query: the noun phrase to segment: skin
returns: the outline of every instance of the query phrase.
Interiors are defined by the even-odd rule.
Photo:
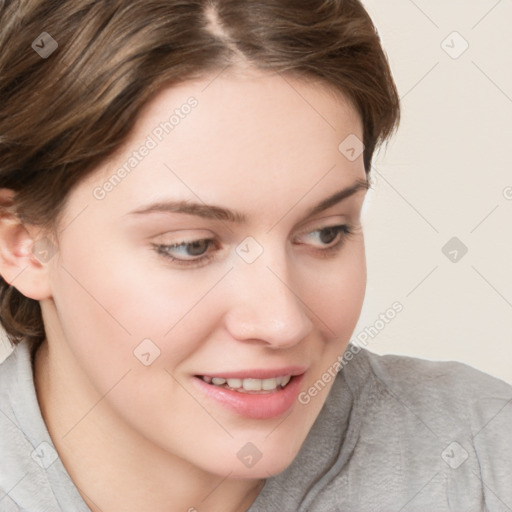
[[[344,351],[360,316],[366,285],[366,269],[361,216],[364,190],[316,215],[306,218],[307,210],[359,179],[366,179],[362,156],[350,162],[337,148],[350,133],[363,138],[360,116],[344,98],[315,83],[248,70],[184,83],[159,92],[142,112],[126,145],[72,191],[62,213],[58,235],[58,251],[46,264],[29,255],[30,241],[42,233],[33,226],[2,225],[3,241],[16,240],[16,249],[2,257],[2,275],[28,296],[40,300],[47,336],[35,358],[35,385],[42,414],[61,460],[92,511],[186,511],[233,512],[247,510],[268,477],[284,470],[293,461],[326,400],[332,381],[306,405],[297,402],[285,415],[265,420],[244,418],[203,395],[193,384],[193,375],[252,368],[273,368],[302,363],[308,367],[301,391],[311,387]],[[154,128],[193,95],[199,103],[103,200],[95,199],[92,191],[106,181],[144,141]],[[154,200],[187,199],[239,210],[249,218],[246,225],[176,213],[128,214]],[[199,266],[186,268],[155,252],[152,243],[170,244],[216,237],[218,244],[205,251],[214,257]],[[318,229],[349,223],[355,230],[336,251],[324,258],[321,251],[339,241],[339,235],[324,242]],[[251,264],[246,263],[235,250],[248,235],[262,246],[264,252]],[[134,349],[147,337],[160,349],[160,355],[147,367],[134,356]],[[236,454],[248,441],[257,446],[263,456],[253,467],[245,467]],[[182,247],[171,254],[182,259],[197,257]]]

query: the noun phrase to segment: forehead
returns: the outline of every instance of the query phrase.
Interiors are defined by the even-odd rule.
[[[160,91],[145,107],[136,121],[131,135],[124,146],[87,181],[85,192],[91,201],[93,187],[108,189],[103,200],[96,202],[98,206],[128,210],[147,201],[171,196],[177,199],[192,199],[215,203],[224,203],[245,212],[253,206],[276,208],[276,201],[294,201],[316,187],[321,195],[350,184],[365,175],[362,156],[350,161],[338,148],[347,137],[363,138],[361,117],[346,99],[321,85],[278,74],[259,73],[235,74],[223,73],[192,82],[185,82]]]

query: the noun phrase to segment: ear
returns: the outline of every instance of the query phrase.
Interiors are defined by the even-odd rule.
[[[14,192],[7,189],[0,189],[0,274],[5,281],[17,289],[20,293],[29,298],[40,301],[51,297],[51,293],[49,277],[49,262],[56,252],[56,246],[48,238],[41,236],[42,230],[33,226],[23,224],[19,217],[9,211],[9,206],[13,205]]]

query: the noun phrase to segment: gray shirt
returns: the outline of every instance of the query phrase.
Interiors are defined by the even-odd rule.
[[[248,512],[441,512],[512,512],[512,386],[461,363],[451,362],[435,362],[395,355],[381,356],[351,344],[345,353],[352,352],[352,359],[344,358],[326,402],[294,461],[284,471],[266,480],[265,485]],[[28,344],[23,340],[0,366],[0,512],[20,511],[35,512],[89,512],[57,454],[41,414],[34,388],[32,355]],[[329,377],[319,382],[301,401],[313,400]]]

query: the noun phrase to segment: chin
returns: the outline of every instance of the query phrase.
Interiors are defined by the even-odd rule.
[[[203,470],[216,475],[225,477],[229,474],[229,479],[265,479],[278,474],[285,470],[294,460],[296,453],[291,454],[286,450],[281,450],[277,449],[273,450],[268,449],[267,455],[264,449],[259,453],[252,447],[244,451],[240,451],[233,458],[226,455],[215,457],[208,461],[208,465],[203,464],[199,465]]]

